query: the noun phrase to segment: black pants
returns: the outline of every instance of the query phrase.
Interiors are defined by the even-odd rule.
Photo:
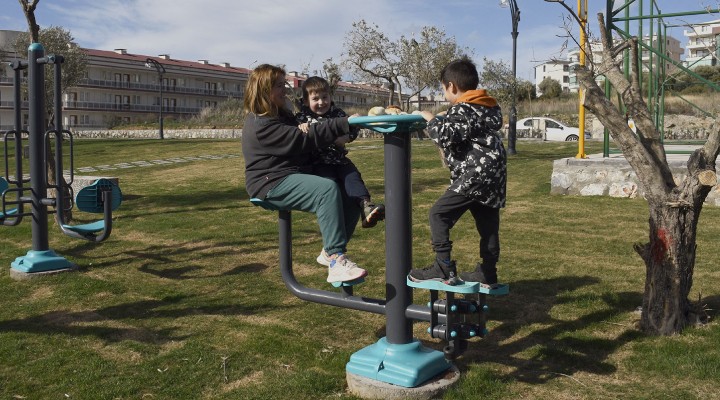
[[[487,265],[496,265],[500,255],[499,232],[499,209],[485,206],[474,201],[464,196],[448,190],[435,202],[430,211],[429,218],[433,251],[437,253],[451,254],[452,242],[450,238],[450,231],[465,212],[469,209],[475,221],[476,228],[480,236],[479,248],[482,261]]]
[[[351,162],[347,164],[317,164],[313,165],[313,172],[315,175],[334,180],[338,185],[343,193],[358,204],[364,199],[370,199],[370,195],[367,189],[359,171],[354,164]]]

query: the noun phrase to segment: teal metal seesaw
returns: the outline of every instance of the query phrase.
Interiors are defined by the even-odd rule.
[[[351,287],[342,286],[341,293],[305,287],[298,282],[292,270],[291,210],[283,210],[259,199],[250,199],[253,204],[279,212],[279,240],[281,273],[286,286],[293,294],[303,300],[386,315],[386,336],[353,354],[346,366],[347,373],[408,388],[417,387],[450,369],[453,361],[467,346],[467,340],[484,336],[487,332],[485,325],[487,311],[486,296],[508,294],[508,285],[489,290],[476,283],[468,282],[454,287],[433,282],[415,283],[406,279],[412,263],[410,132],[425,128],[425,120],[419,115],[384,115],[350,118],[350,124],[373,130],[384,134],[386,230],[386,299],[376,299],[354,296]],[[412,324],[414,320],[430,322],[429,332],[433,338],[440,338],[449,342],[442,352],[425,347],[418,339],[412,337]],[[430,291],[430,301],[427,306],[412,304],[412,288],[426,289]],[[439,299],[439,292],[446,292],[446,299]],[[454,298],[456,293],[465,295],[463,299]]]

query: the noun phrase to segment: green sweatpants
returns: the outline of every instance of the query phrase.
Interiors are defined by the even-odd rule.
[[[346,246],[351,237],[360,218],[360,208],[348,197],[343,195],[334,181],[314,175],[297,173],[289,175],[276,186],[268,192],[264,200],[280,208],[316,213],[323,241],[323,247],[328,254],[334,254],[340,252],[346,252]]]

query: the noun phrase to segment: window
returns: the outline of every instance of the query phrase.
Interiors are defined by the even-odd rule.
[[[532,119],[528,119],[528,120],[524,122],[523,126],[530,127],[532,127],[533,123],[533,120]]]
[[[551,120],[546,120],[546,128],[562,128],[559,124]]]
[[[569,65],[565,64],[564,66],[563,64],[563,71],[567,72],[569,69]]]
[[[569,83],[569,76],[563,76],[563,83]]]

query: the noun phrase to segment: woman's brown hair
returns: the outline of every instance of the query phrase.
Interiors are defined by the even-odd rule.
[[[260,115],[277,116],[279,113],[278,107],[272,102],[270,98],[274,83],[280,78],[285,78],[286,74],[285,70],[279,67],[268,64],[262,64],[255,68],[248,79],[245,90],[243,107],[246,112]]]

